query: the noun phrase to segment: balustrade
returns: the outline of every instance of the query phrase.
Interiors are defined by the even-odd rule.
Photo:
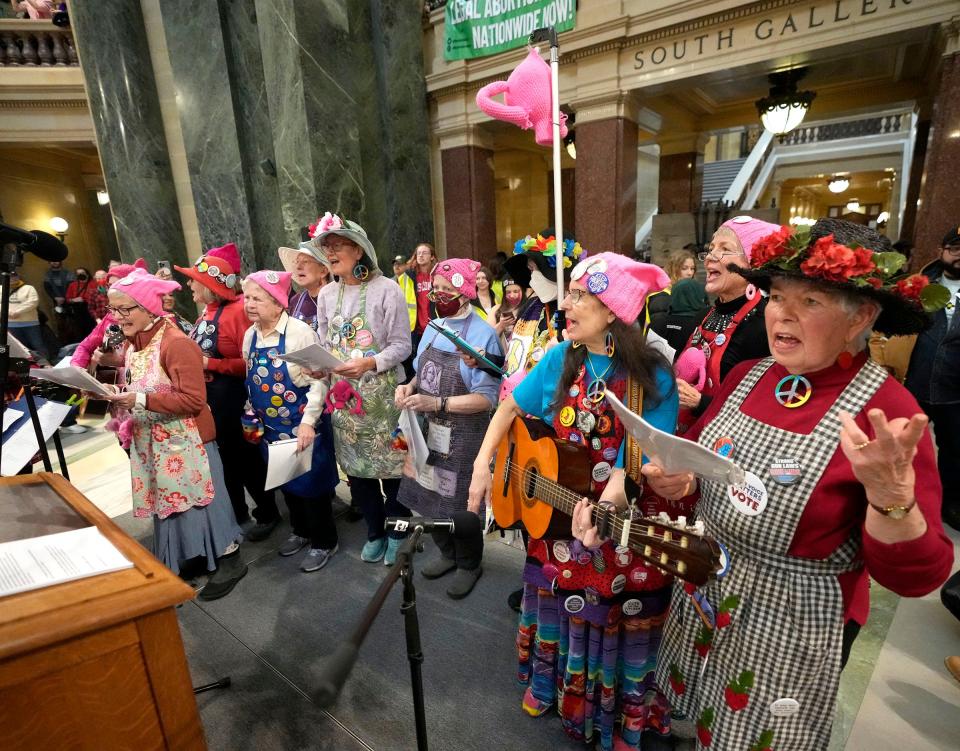
[[[11,19],[0,21],[0,66],[17,67],[79,66],[79,62],[71,30],[55,26],[48,22]]]
[[[874,135],[885,135],[899,133],[904,126],[905,113],[898,113],[847,121],[798,127],[783,139],[783,145],[801,145],[850,138],[855,138]]]

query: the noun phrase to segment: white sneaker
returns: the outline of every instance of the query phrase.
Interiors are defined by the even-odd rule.
[[[79,424],[73,424],[75,425],[61,427],[60,430],[63,432],[71,434],[81,434],[87,432],[88,428]]]

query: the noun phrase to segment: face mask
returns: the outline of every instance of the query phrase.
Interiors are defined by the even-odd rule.
[[[463,301],[462,296],[458,295],[452,298],[438,297],[435,303],[435,308],[438,314],[442,317],[452,316],[459,312]]]
[[[83,273],[76,274],[76,278],[80,281],[84,281],[88,279],[87,275]]]
[[[556,299],[557,295],[557,288],[556,283],[549,280],[538,270],[534,270],[531,274],[530,286],[542,303],[550,302]]]

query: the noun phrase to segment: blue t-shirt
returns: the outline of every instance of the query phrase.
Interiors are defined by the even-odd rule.
[[[553,424],[553,414],[549,407],[557,388],[562,371],[565,354],[571,345],[571,342],[561,342],[547,351],[543,358],[531,370],[514,390],[512,394],[521,410],[544,421]],[[675,432],[679,407],[679,402],[673,372],[666,368],[659,368],[656,374],[656,383],[661,396],[661,402],[652,408],[648,399],[644,398],[643,419],[655,427],[671,434]],[[589,369],[594,374],[603,374],[611,363],[607,356],[588,353]],[[624,446],[622,442],[615,466],[621,469],[624,465],[623,458]]]
[[[462,319],[439,319],[442,324],[455,331],[473,347],[496,356],[501,356],[502,352],[496,331],[472,309],[470,314]],[[499,378],[479,368],[470,368],[461,360],[459,364],[460,374],[469,393],[480,393],[488,399],[492,407],[496,407],[500,383]],[[413,366],[419,375],[419,363],[420,355],[430,346],[441,352],[458,352],[454,344],[445,336],[428,326],[424,332],[419,344],[416,358]],[[467,327],[467,335],[462,334]]]

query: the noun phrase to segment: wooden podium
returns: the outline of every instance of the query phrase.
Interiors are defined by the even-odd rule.
[[[21,539],[95,525],[132,564],[132,568],[0,598],[0,747],[7,749],[103,749],[204,749],[205,744],[174,606],[192,598],[195,592],[127,535],[59,474],[42,474],[0,479],[0,541]]]

